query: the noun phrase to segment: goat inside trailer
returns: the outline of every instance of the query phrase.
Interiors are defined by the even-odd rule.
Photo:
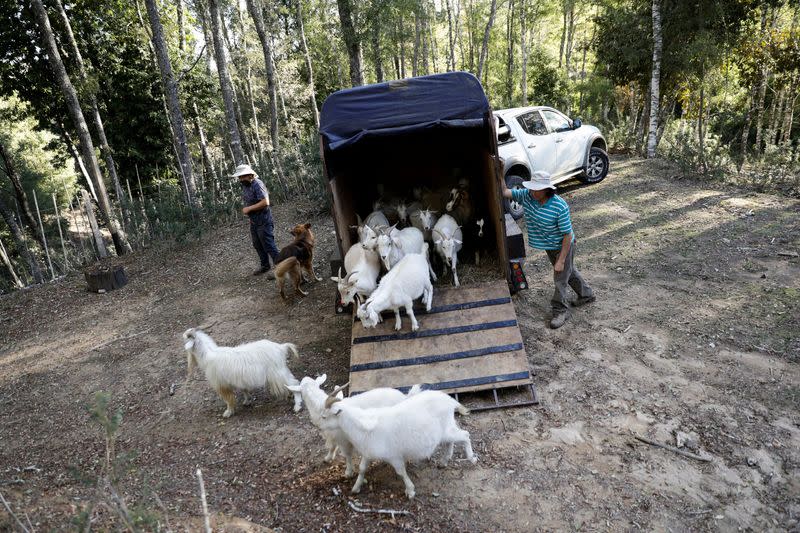
[[[420,329],[410,333],[407,319],[401,332],[394,331],[390,319],[367,331],[355,318],[352,326],[350,371],[351,395],[380,386],[404,389],[415,383],[425,383],[427,387],[452,393],[492,390],[496,404],[488,407],[505,407],[497,401],[497,389],[520,387],[530,391],[531,400],[513,404],[524,405],[537,402],[526,355],[509,290],[511,278],[499,176],[496,136],[491,111],[480,84],[470,73],[449,73],[344,90],[330,96],[323,106],[321,117],[321,142],[323,162],[332,197],[332,209],[340,257],[358,240],[354,225],[372,211],[375,199],[393,197],[412,201],[414,188],[424,187],[430,190],[452,189],[465,182],[475,211],[484,219],[484,248],[495,260],[493,270],[485,272],[481,283],[455,288],[441,282],[434,287],[433,307],[429,313],[419,313]]]

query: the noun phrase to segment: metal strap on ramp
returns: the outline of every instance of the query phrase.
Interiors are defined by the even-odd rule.
[[[422,384],[427,388],[454,394],[512,387],[525,387],[530,389],[531,401],[519,402],[512,405],[525,405],[537,402],[521,334],[505,280],[492,282],[470,287],[435,289],[431,312],[414,309],[421,328],[415,332],[410,331],[410,320],[403,315],[402,331],[394,331],[394,314],[390,312],[376,328],[365,329],[357,319],[353,322],[350,375],[350,390],[353,395],[378,387],[391,387],[406,391],[415,384]],[[488,407],[502,407],[494,393],[495,404]]]

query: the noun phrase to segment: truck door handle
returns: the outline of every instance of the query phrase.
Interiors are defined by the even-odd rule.
[[[563,142],[563,138],[556,138],[555,141],[557,143]]]
[[[538,145],[532,143],[527,146],[529,148],[534,148]]]

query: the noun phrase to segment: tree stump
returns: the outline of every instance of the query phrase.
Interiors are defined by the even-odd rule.
[[[84,275],[88,286],[89,291],[101,293],[109,291],[123,287],[129,282],[123,266],[96,266],[84,271]]]

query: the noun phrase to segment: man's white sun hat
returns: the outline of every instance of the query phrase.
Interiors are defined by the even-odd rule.
[[[230,177],[234,178],[245,175],[252,175],[258,177],[256,173],[251,167],[250,165],[246,164],[242,164],[237,166],[234,172]]]
[[[545,171],[535,171],[529,181],[524,181],[521,185],[530,190],[541,190],[549,188],[555,190],[556,188],[551,182],[551,174]]]

